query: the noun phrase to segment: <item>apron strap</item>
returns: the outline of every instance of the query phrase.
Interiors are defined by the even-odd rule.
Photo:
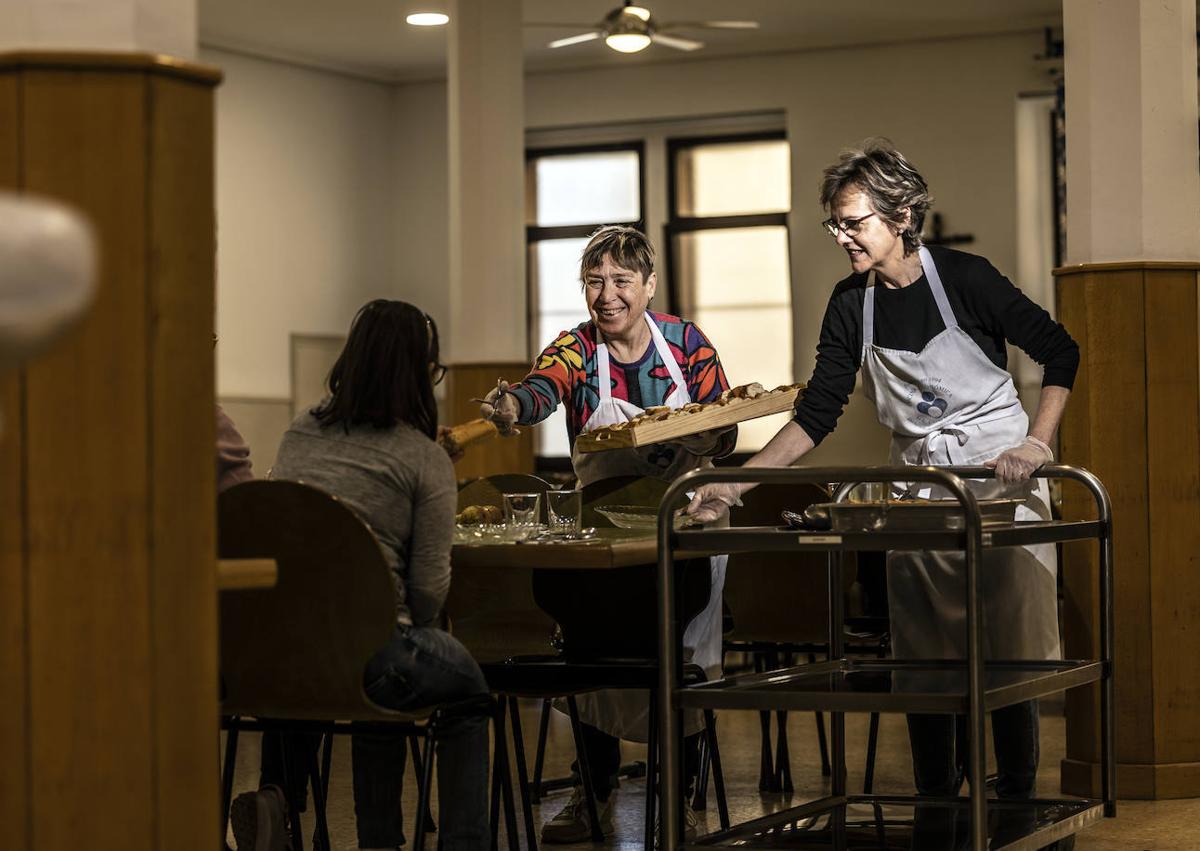
[[[958,324],[949,303],[948,298],[938,272],[931,255],[927,248],[923,246],[918,250],[923,270],[928,282],[936,304],[946,329],[957,327]]]
[[[606,343],[598,343],[597,348],[597,364],[599,401],[603,403],[611,399],[611,389],[610,360]]]
[[[649,312],[643,314],[649,327],[654,345],[659,356],[675,384],[675,391],[673,395],[683,394],[688,397],[687,401],[691,401],[683,374],[658,326],[651,318]]]
[[[873,344],[874,316],[874,310],[876,275],[875,271],[871,270],[868,276],[863,306],[863,341],[864,351],[871,348]]]

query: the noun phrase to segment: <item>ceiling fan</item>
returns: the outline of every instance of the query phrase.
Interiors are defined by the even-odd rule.
[[[580,34],[558,39],[547,44],[551,48],[561,48],[602,38],[610,49],[625,53],[634,53],[644,49],[653,43],[680,50],[693,51],[704,47],[704,42],[670,34],[671,31],[682,29],[719,29],[738,30],[759,28],[758,22],[740,20],[698,21],[659,23],[645,6],[637,5],[632,0],[625,0],[624,5],[613,9],[597,24],[561,23],[530,23],[526,26],[566,28],[583,28],[589,30]]]

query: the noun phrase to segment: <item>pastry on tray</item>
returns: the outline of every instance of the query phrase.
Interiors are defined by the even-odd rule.
[[[706,404],[693,402],[673,410],[665,406],[652,407],[628,421],[593,430],[580,436],[576,441],[580,451],[590,452],[608,449],[634,447],[671,440],[710,429],[726,427],[742,421],[790,410],[803,384],[784,385],[768,391],[758,382],[727,389],[718,399]]]

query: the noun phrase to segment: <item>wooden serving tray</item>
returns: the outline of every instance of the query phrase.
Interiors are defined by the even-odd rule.
[[[740,422],[791,410],[799,393],[803,390],[803,384],[771,391],[752,399],[731,399],[724,404],[710,403],[690,412],[675,412],[658,421],[639,421],[596,429],[576,437],[576,446],[580,452],[587,453],[623,448],[636,448],[655,443],[666,442],[705,431],[730,426]]]

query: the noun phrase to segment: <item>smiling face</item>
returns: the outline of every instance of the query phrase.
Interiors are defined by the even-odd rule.
[[[656,290],[657,280],[653,272],[644,280],[641,272],[616,265],[610,255],[605,255],[600,266],[587,270],[584,276],[584,295],[591,318],[607,340],[627,340],[632,338],[644,323],[643,315]]]
[[[902,261],[905,256],[903,241],[897,228],[885,221],[871,205],[867,195],[856,187],[850,186],[836,195],[830,207],[831,217],[836,224],[853,220],[860,222],[857,231],[852,236],[839,229],[835,237],[838,244],[847,252],[853,272],[859,274],[875,269],[879,270]]]

